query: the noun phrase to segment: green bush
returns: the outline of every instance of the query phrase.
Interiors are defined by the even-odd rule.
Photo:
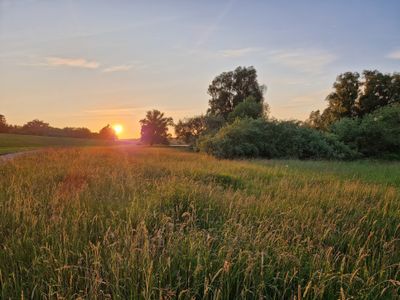
[[[199,149],[220,158],[251,157],[281,158],[318,159],[344,159],[356,157],[356,153],[343,143],[337,140],[335,136],[320,132],[316,130],[302,126],[298,122],[286,121],[281,122],[277,121],[267,121],[263,119],[238,119],[231,124],[225,126],[214,135],[204,136],[199,142]]]
[[[255,119],[260,118],[263,116],[264,112],[264,108],[263,103],[257,102],[255,101],[253,97],[248,97],[242,102],[240,102],[228,116],[228,122],[232,122],[239,118],[251,118]]]
[[[396,104],[378,109],[371,113],[366,115],[362,118],[344,118],[333,124],[331,128],[332,133],[337,134],[338,139],[347,144],[353,149],[361,153],[367,157],[377,157],[400,158],[400,105]]]

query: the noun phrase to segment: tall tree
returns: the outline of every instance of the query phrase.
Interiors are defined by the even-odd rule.
[[[319,110],[311,112],[309,118],[306,123],[315,128],[325,130],[329,128],[331,124],[344,117],[352,117],[357,116],[359,112],[358,101],[360,85],[359,79],[360,75],[356,72],[346,72],[339,75],[333,85],[334,91],[327,96],[326,99],[328,106],[321,114]]]
[[[258,103],[262,103],[264,99],[263,95],[264,93],[265,87],[259,84],[257,78],[257,73],[254,67],[237,67],[234,71],[224,72],[216,77],[209,86],[208,93],[212,97],[209,101],[209,106],[208,113],[214,115],[223,117],[227,120],[228,114],[232,112],[237,105],[249,97],[253,97],[254,101]]]
[[[0,114],[0,133],[3,133],[8,132],[9,126],[7,124],[5,116]]]
[[[338,75],[335,82],[333,85],[334,91],[327,96],[328,106],[330,108],[330,112],[334,117],[338,119],[344,117],[349,117],[357,115],[357,101],[359,89],[359,79],[360,75],[356,72],[348,72]]]
[[[147,111],[145,119],[140,120],[141,128],[141,141],[150,145],[157,144],[168,144],[168,136],[169,138],[168,130],[168,126],[172,126],[173,122],[172,118],[166,117],[165,118],[164,114],[157,110]]]
[[[376,70],[372,71],[365,70],[363,73],[364,78],[363,85],[363,91],[359,101],[360,110],[360,114],[363,115],[370,113],[376,109],[380,107],[395,103],[400,103],[400,73],[384,74]]]

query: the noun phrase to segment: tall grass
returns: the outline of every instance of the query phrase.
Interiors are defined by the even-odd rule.
[[[400,200],[398,187],[353,179],[343,180],[330,174],[307,171],[302,173],[283,164],[268,165],[242,161],[220,161],[203,155],[162,148],[96,148],[51,150],[19,158],[0,165],[0,298],[60,298],[205,299],[396,299],[400,291]]]

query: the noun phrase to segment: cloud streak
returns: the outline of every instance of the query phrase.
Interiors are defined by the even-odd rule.
[[[395,50],[397,51],[394,51],[388,54],[387,57],[388,58],[398,60],[400,60],[400,50]]]
[[[229,49],[224,50],[220,51],[220,54],[224,57],[233,58],[245,56],[245,55],[259,51],[261,49],[257,48],[247,47],[247,48]]]
[[[301,71],[316,73],[320,72],[323,68],[331,63],[336,60],[336,56],[331,53],[319,50],[312,50],[298,49],[296,50],[283,50],[271,52],[269,55],[271,61],[285,66],[291,68]]]
[[[132,67],[131,65],[116,65],[118,66],[114,66],[108,67],[102,70],[102,72],[106,73],[121,72],[128,71],[133,68]]]
[[[99,62],[95,61],[90,61],[83,58],[72,58],[52,57],[48,57],[46,58],[47,62],[47,65],[57,67],[67,67],[80,68],[91,69],[95,69],[99,68],[100,64]]]

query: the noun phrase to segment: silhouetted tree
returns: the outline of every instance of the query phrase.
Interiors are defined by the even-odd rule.
[[[209,101],[209,106],[208,113],[214,115],[221,116],[226,120],[228,116],[240,102],[251,96],[256,103],[263,103],[263,94],[266,87],[259,85],[257,78],[257,73],[254,67],[239,67],[232,71],[222,73],[215,78],[209,86],[208,93],[211,97]]]
[[[79,128],[70,127],[66,127],[62,129],[62,134],[65,136],[79,138],[91,138],[95,135],[87,128],[83,128],[85,127]]]
[[[9,126],[7,124],[5,116],[0,114],[0,133],[4,133],[8,132],[9,128]]]
[[[141,128],[141,141],[150,145],[157,144],[168,144],[168,136],[169,138],[168,130],[168,126],[172,126],[173,122],[172,118],[164,117],[164,114],[157,110],[147,111],[145,119],[140,120]]]
[[[23,134],[42,135],[48,135],[50,130],[50,128],[49,123],[44,123],[46,122],[36,119],[29,122],[22,126],[21,130]]]
[[[175,126],[175,134],[177,138],[187,143],[188,144],[193,145],[195,142],[203,132],[207,129],[206,118],[205,116],[196,116],[198,117],[188,118],[184,120],[179,120],[179,121]]]
[[[363,92],[360,96],[359,104],[360,108],[360,114],[362,115],[370,113],[376,109],[385,106],[389,104],[400,103],[400,73],[388,74],[383,74],[377,70],[371,71],[367,70],[363,72],[364,79],[363,84]]]
[[[117,140],[117,136],[113,128],[108,124],[108,125],[103,128],[99,131],[98,137],[101,139],[108,140]]]

